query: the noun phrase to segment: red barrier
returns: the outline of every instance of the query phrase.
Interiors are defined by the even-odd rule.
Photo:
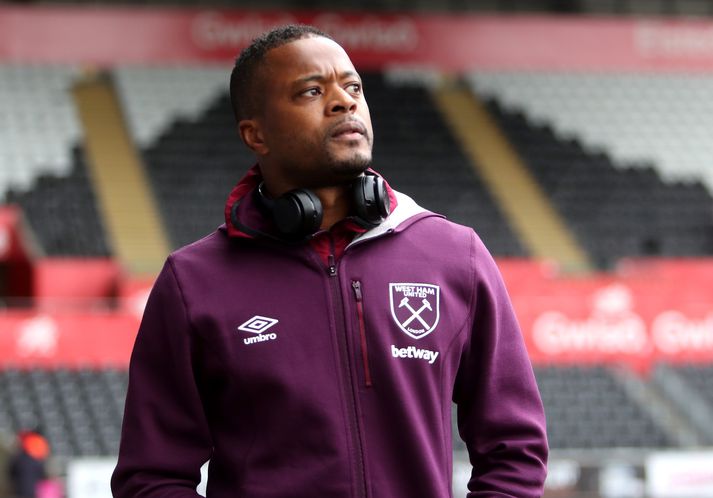
[[[332,34],[348,51],[359,69],[377,69],[396,64],[456,71],[468,71],[480,69],[626,71],[713,71],[713,23],[709,20],[679,19],[674,20],[591,17],[502,16],[341,13],[297,11],[204,10],[169,8],[146,8],[28,7],[0,6],[0,60],[20,62],[73,63],[107,66],[129,63],[219,62],[230,63],[238,52],[256,35],[276,25],[292,22],[313,24]]]
[[[35,306],[44,309],[55,307],[68,308],[85,308],[93,302],[99,301],[104,302],[117,298],[122,277],[122,273],[119,263],[112,259],[106,258],[46,258],[35,261]]]
[[[27,235],[30,229],[24,224],[21,210],[17,206],[5,205],[0,207],[0,299],[11,301],[18,299],[29,300],[34,292],[34,285],[32,260],[35,254],[34,248],[29,244]]]
[[[0,359],[2,366],[29,367],[116,367],[123,368],[127,366],[139,322],[134,315],[116,312],[76,313],[56,312],[52,314],[46,314],[21,311],[9,311],[0,314]]]

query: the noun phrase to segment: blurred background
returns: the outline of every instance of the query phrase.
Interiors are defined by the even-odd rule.
[[[212,231],[223,222],[223,204],[231,188],[253,162],[237,137],[228,97],[228,79],[234,56],[258,33],[285,22],[313,23],[334,36],[349,52],[362,77],[375,128],[375,166],[394,187],[454,221],[474,227],[498,261],[511,294],[532,360],[547,412],[551,459],[546,496],[580,498],[713,497],[713,2],[698,0],[403,0],[292,0],[153,1],[19,2],[0,4],[0,435],[0,496],[10,496],[7,467],[25,453],[45,467],[44,497],[105,498],[117,451],[130,352],[148,291],[167,253]],[[455,436],[454,495],[463,497],[470,467],[463,446]]]

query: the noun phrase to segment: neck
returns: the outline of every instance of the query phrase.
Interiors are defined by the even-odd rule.
[[[349,197],[349,189],[345,186],[338,186],[334,187],[327,187],[313,190],[319,198],[323,208],[323,217],[320,229],[328,229],[336,223],[347,217],[349,213],[351,201]]]

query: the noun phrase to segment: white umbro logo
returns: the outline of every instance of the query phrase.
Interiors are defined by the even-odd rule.
[[[260,334],[264,332],[273,326],[278,323],[279,320],[262,316],[256,315],[237,327],[239,330],[253,333]]]
[[[237,327],[238,330],[252,333],[258,335],[250,337],[244,337],[243,342],[248,345],[277,339],[277,334],[273,332],[264,334],[262,334],[278,323],[279,320],[272,318],[256,315]]]

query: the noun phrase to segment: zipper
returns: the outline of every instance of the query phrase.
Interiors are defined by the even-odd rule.
[[[368,490],[365,465],[364,446],[361,435],[361,425],[357,406],[358,400],[358,393],[354,376],[354,371],[347,341],[347,331],[346,318],[344,312],[344,300],[338,276],[338,269],[334,254],[334,245],[332,240],[331,253],[328,257],[327,276],[335,307],[335,322],[337,329],[337,339],[341,356],[341,364],[345,366],[343,388],[345,392],[349,411],[348,424],[351,432],[353,451],[353,460],[356,468],[355,475],[356,498],[367,498]]]
[[[337,272],[335,257],[335,253],[336,251],[334,238],[330,232],[329,236],[330,248],[330,253],[328,256],[328,266],[327,271],[329,276],[332,277],[336,276]]]
[[[337,273],[335,259],[333,254],[328,255],[328,263],[327,272],[330,277],[334,277]]]
[[[351,282],[355,297],[359,327],[361,349],[363,366],[365,375],[365,384],[368,388],[372,386],[372,381],[368,358],[367,338],[366,337],[364,314],[363,307],[363,301],[361,289],[361,282],[356,280]]]

